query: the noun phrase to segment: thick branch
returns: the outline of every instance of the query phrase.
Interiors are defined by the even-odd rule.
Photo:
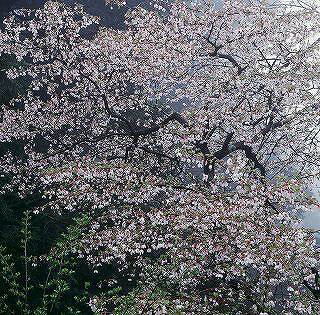
[[[136,131],[133,132],[132,135],[137,137],[139,136],[143,136],[148,135],[155,132],[160,131],[158,130],[166,126],[169,122],[174,121],[176,121],[181,125],[186,128],[189,126],[187,121],[178,113],[176,112],[174,112],[171,114],[166,118],[159,124],[149,128],[146,128]]]
[[[252,150],[252,148],[248,145],[247,145],[242,142],[239,142],[235,144],[234,145],[236,149],[234,150],[243,150],[245,153],[246,157],[254,163],[254,168],[258,169],[260,172],[262,176],[264,176],[266,175],[266,171],[264,166],[259,162],[256,155]]]

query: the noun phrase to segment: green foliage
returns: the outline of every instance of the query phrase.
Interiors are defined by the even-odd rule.
[[[6,247],[0,245],[0,278],[2,284],[0,288],[0,298],[1,312],[4,314],[13,314],[12,310],[10,306],[11,303],[15,303],[17,306],[21,307],[22,303],[23,293],[20,289],[19,282],[20,273],[15,270],[15,266],[12,255],[7,253]]]
[[[90,272],[87,271],[88,278],[83,277],[82,273],[84,266],[80,259],[77,259],[72,252],[79,246],[79,240],[85,228],[87,228],[89,219],[87,215],[82,215],[75,219],[50,247],[48,254],[39,256],[31,255],[29,250],[33,241],[33,215],[30,210],[25,210],[22,214],[20,236],[20,256],[17,257],[18,248],[13,248],[14,254],[9,253],[9,249],[0,244],[0,278],[3,285],[0,289],[0,314],[90,314],[91,312],[87,304],[89,295],[90,284]]]

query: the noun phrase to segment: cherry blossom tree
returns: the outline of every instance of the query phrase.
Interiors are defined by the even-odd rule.
[[[152,12],[138,6],[127,13],[125,31],[100,27],[98,18],[87,15],[81,6],[69,7],[57,1],[47,1],[41,10],[17,10],[4,21],[4,30],[0,33],[1,53],[15,55],[21,66],[7,71],[8,78],[29,77],[31,83],[26,93],[3,105],[0,138],[2,142],[23,141],[24,155],[17,156],[8,151],[1,159],[1,171],[12,179],[2,191],[17,189],[21,196],[39,190],[43,195],[44,203],[33,210],[35,214],[43,211],[85,213],[92,219],[73,254],[85,259],[97,273],[106,266],[112,266],[127,275],[134,285],[130,293],[123,293],[113,277],[101,280],[101,293],[91,298],[90,305],[95,313],[134,314],[315,314],[320,311],[312,279],[317,277],[318,255],[312,231],[302,228],[299,213],[315,202],[305,191],[305,187],[319,175],[319,160],[319,9],[312,2],[298,1],[289,5],[271,5],[264,1],[226,0],[219,9],[209,1],[156,3]],[[98,32],[89,40],[84,34],[91,24],[98,24]],[[278,290],[286,291],[284,299],[278,296]]]

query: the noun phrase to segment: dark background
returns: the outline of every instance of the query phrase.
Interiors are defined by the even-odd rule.
[[[145,4],[150,2],[142,0],[127,0],[127,6],[119,8],[115,5],[111,8],[110,6],[106,6],[104,0],[63,0],[64,3],[69,4],[80,3],[85,6],[85,11],[90,14],[101,17],[101,24],[114,28],[124,28],[124,15],[128,9],[133,7],[139,4]],[[11,11],[15,9],[24,8],[38,8],[42,6],[47,0],[0,0],[0,18],[1,20]]]

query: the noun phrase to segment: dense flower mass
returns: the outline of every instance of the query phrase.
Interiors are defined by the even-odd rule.
[[[310,277],[310,268],[318,268],[318,253],[312,233],[300,226],[299,213],[315,202],[305,191],[308,184],[319,176],[320,159],[319,134],[319,72],[320,16],[318,8],[310,2],[298,1],[289,5],[271,5],[266,1],[225,0],[220,8],[209,1],[190,2],[178,1],[156,4],[152,12],[139,6],[127,12],[125,30],[116,30],[99,26],[99,18],[86,14],[81,6],[69,7],[57,1],[47,1],[41,10],[17,10],[4,21],[4,27],[0,35],[0,53],[15,55],[21,66],[7,71],[8,78],[26,77],[31,81],[27,92],[1,107],[0,142],[23,142],[24,154],[18,156],[8,151],[1,159],[1,171],[12,179],[3,190],[18,189],[21,196],[39,190],[45,202],[33,212],[53,211],[60,214],[71,212],[89,214],[91,221],[73,254],[85,259],[95,271],[109,265],[130,276],[127,280],[134,282],[133,290],[115,300],[106,293],[117,288],[117,279],[109,278],[101,282],[101,293],[91,298],[90,306],[98,314],[268,314],[319,314],[320,310],[310,289],[314,284]],[[93,37],[86,36],[86,31],[93,23],[99,27]]]

